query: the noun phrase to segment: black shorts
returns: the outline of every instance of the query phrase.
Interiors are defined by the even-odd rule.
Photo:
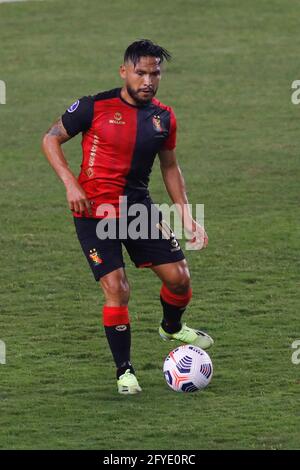
[[[103,276],[117,269],[125,266],[122,251],[122,244],[124,245],[131,259],[136,267],[147,267],[176,262],[183,260],[185,257],[173,232],[165,223],[162,219],[162,214],[153,205],[150,212],[150,207],[153,202],[149,197],[142,202],[147,207],[147,215],[149,223],[147,233],[141,237],[136,239],[132,238],[131,234],[124,236],[124,224],[122,233],[120,236],[120,219],[111,220],[115,227],[116,237],[107,238],[99,237],[99,228],[98,224],[102,219],[90,218],[78,218],[74,217],[74,221],[78,238],[96,281],[97,281]],[[133,219],[133,217],[127,217],[126,222],[127,229]],[[151,219],[153,222],[153,213],[156,223],[151,225]]]

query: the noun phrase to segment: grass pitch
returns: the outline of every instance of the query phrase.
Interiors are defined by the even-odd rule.
[[[67,0],[0,4],[0,78],[7,84],[7,103],[0,106],[0,189],[2,212],[0,239],[1,261],[0,337],[7,346],[7,364],[0,366],[0,449],[297,449],[300,443],[299,410],[300,365],[293,365],[291,343],[299,337],[299,151],[299,107],[291,104],[291,82],[300,78],[297,57],[299,4],[284,1],[190,0],[155,1],[121,0],[116,2]],[[122,397],[117,394],[112,361],[101,325],[102,295],[94,282],[75,235],[63,188],[41,155],[40,140],[44,130],[78,97],[119,86],[118,69],[124,50],[131,41],[148,36],[172,51],[174,58],[163,78],[158,97],[175,108],[179,124],[178,157],[186,180],[190,203],[205,203],[206,227],[211,240],[206,252],[187,253],[192,275],[194,297],[186,315],[187,323],[206,329],[216,340],[211,355],[216,370],[211,385],[203,392],[187,395],[172,393],[166,386],[162,373],[162,361],[169,351],[169,345],[160,341],[157,332],[161,311],[158,297],[160,284],[149,271],[137,271],[128,261],[127,271],[132,288],[130,307],[133,335],[133,359],[143,391],[140,396]],[[80,140],[79,136],[64,147],[73,170],[78,173],[80,161]],[[156,164],[150,188],[157,203],[168,201]]]

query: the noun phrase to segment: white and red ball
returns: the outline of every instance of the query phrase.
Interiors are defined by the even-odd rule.
[[[175,349],[169,353],[164,362],[163,372],[167,383],[174,391],[183,392],[193,392],[204,389],[211,381],[213,373],[213,367],[212,362],[208,354],[200,348],[192,345],[184,345]]]

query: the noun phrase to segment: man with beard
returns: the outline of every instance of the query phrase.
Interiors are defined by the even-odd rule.
[[[48,131],[43,138],[43,150],[49,162],[65,186],[68,204],[72,212],[79,241],[95,278],[104,292],[103,323],[107,339],[116,365],[117,387],[120,394],[134,394],[141,391],[130,358],[131,333],[128,308],[129,290],[122,253],[123,244],[136,267],[148,267],[163,281],[160,294],[163,316],[158,334],[165,340],[174,340],[208,349],[213,343],[212,338],[204,332],[191,328],[181,322],[181,318],[192,296],[189,270],[185,257],[173,232],[162,219],[162,215],[153,205],[148,189],[149,178],[155,157],[159,155],[163,181],[172,200],[177,206],[186,231],[191,234],[191,243],[196,250],[207,246],[208,239],[204,229],[192,217],[189,211],[184,181],[175,156],[176,136],[176,119],[172,108],[155,99],[161,77],[161,66],[164,60],[169,60],[171,56],[167,50],[149,40],[140,40],[131,44],[125,52],[124,61],[120,68],[120,75],[124,82],[123,87],[84,97],[76,101]],[[125,214],[122,205],[125,200],[128,209],[135,204],[140,204],[144,214],[144,221],[148,228],[145,237],[120,236],[119,229],[124,216],[128,224],[132,218]],[[83,157],[80,174],[77,180],[69,168],[62,149],[62,144],[81,132]],[[99,226],[103,221],[114,222],[117,231],[107,231],[111,235],[105,237]],[[153,214],[158,218],[153,229]]]

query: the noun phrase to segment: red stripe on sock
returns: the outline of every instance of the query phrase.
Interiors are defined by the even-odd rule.
[[[192,296],[192,290],[190,287],[187,293],[183,294],[177,294],[173,293],[163,284],[161,289],[160,294],[163,300],[167,303],[174,306],[181,307],[185,307],[189,302]]]
[[[123,324],[129,324],[130,320],[129,318],[128,307],[126,306],[117,306],[113,307],[104,305],[103,308],[103,325],[106,326],[113,326]]]

